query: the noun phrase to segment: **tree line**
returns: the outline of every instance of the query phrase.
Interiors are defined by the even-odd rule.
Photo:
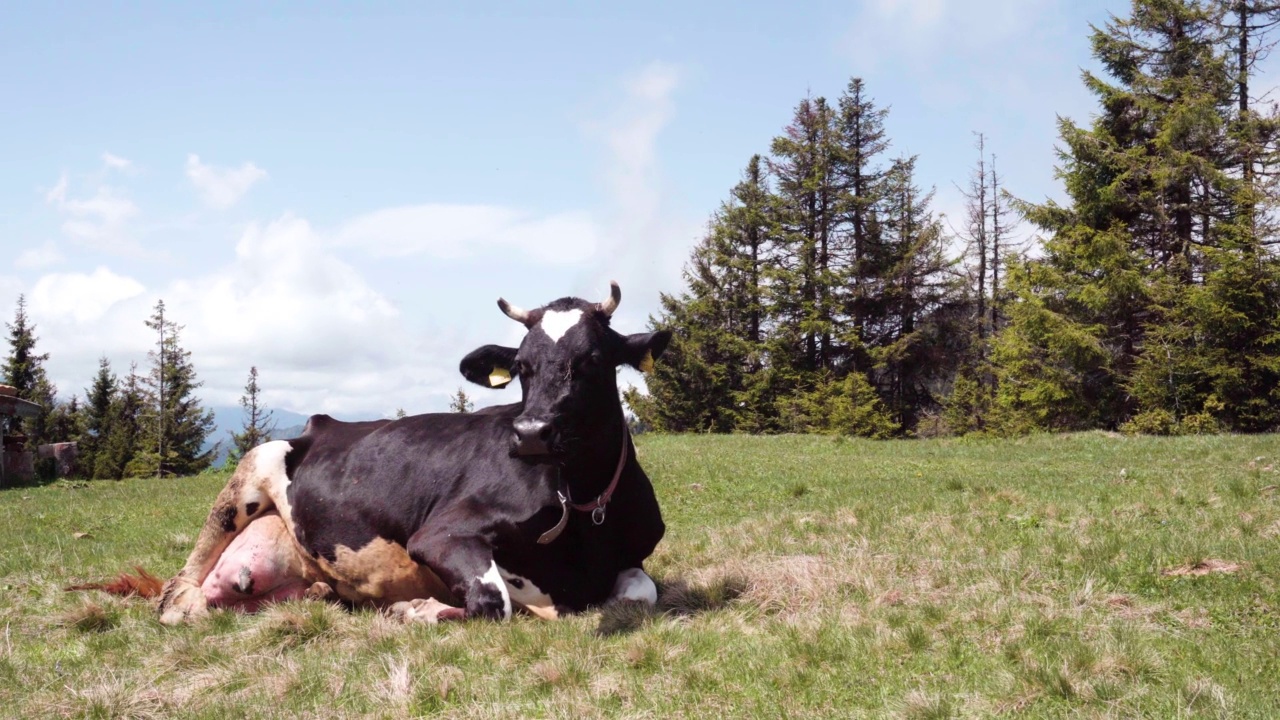
[[[1106,72],[1081,76],[1100,106],[1088,127],[1060,118],[1059,176],[1067,201],[1034,203],[1010,194],[982,135],[977,136],[978,161],[964,188],[966,217],[943,221],[915,177],[916,156],[891,156],[887,109],[877,106],[863,80],[854,77],[835,101],[806,96],[766,154],[752,156],[684,268],[685,290],[661,296],[661,310],[648,324],[674,332],[673,344],[647,381],[649,393],[626,395],[639,423],[662,431],[825,432],[880,437],[938,433],[1016,433],[1104,428],[1153,433],[1274,430],[1280,425],[1280,239],[1277,229],[1277,110],[1250,95],[1258,64],[1273,46],[1268,34],[1280,21],[1280,4],[1258,0],[1133,0],[1130,15],[1092,28],[1092,52]],[[1036,230],[1025,246],[1010,232],[1019,221]]]
[[[10,349],[2,368],[5,381],[16,388],[16,396],[41,406],[38,416],[29,420],[10,419],[7,434],[23,434],[30,449],[45,443],[77,442],[76,473],[84,477],[113,479],[147,476],[177,477],[199,473],[210,466],[220,446],[206,447],[206,441],[214,428],[214,412],[204,409],[195,392],[201,385],[189,352],[180,343],[182,327],[169,318],[163,300],[158,301],[145,325],[156,333],[156,344],[148,353],[148,368],[142,374],[133,362],[124,376],[117,375],[107,357],[100,358],[97,372],[82,399],[75,394],[63,402],[44,368],[50,354],[37,352],[36,327],[27,314],[26,298],[20,294],[13,321],[6,324]],[[241,404],[245,411],[245,425],[240,433],[232,433],[232,458],[238,457],[252,447],[270,438],[272,414],[261,406],[257,367],[252,367]]]

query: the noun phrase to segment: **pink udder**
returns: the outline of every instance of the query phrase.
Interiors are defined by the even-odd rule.
[[[303,576],[295,544],[279,514],[272,511],[252,521],[233,541],[223,553],[200,588],[211,607],[230,607],[250,613],[257,612],[264,604],[303,597],[310,584]]]

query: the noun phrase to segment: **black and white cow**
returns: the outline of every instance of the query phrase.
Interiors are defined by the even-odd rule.
[[[210,603],[252,606],[264,593],[274,598],[333,595],[353,604],[386,608],[407,620],[507,618],[518,608],[548,618],[619,598],[655,603],[657,589],[642,567],[666,531],[653,488],[638,461],[622,413],[615,372],[623,363],[646,371],[669,344],[670,332],[621,335],[609,327],[622,293],[614,282],[608,299],[598,304],[569,296],[528,312],[499,299],[499,308],[529,329],[518,348],[487,345],[467,354],[459,366],[466,379],[498,389],[519,378],[521,402],[464,414],[426,414],[389,421],[348,423],[313,415],[300,438],[265,443],[248,452],[215,502],[184,568],[163,587],[158,611],[164,624],[180,623],[205,613]],[[238,535],[242,546],[255,548],[253,537],[287,538],[289,547],[256,548],[254,557],[284,551],[295,555],[269,563],[270,573],[234,552]],[[261,518],[263,531],[240,534]]]

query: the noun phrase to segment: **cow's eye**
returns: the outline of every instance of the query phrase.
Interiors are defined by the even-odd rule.
[[[512,366],[512,371],[516,374],[525,377],[532,375],[532,367],[520,360],[516,360]]]

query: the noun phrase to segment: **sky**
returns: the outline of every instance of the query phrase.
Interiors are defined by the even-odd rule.
[[[753,153],[764,153],[805,95],[836,98],[855,75],[888,113],[892,154],[917,155],[920,182],[937,188],[936,209],[956,217],[963,204],[958,191],[977,159],[974,133],[982,131],[1011,192],[1029,200],[1062,196],[1054,175],[1058,115],[1086,124],[1096,107],[1079,78],[1090,67],[1089,25],[1126,12],[1128,3],[1081,0],[865,0],[860,2],[434,3],[13,3],[0,0],[0,315],[9,320],[22,293],[61,398],[83,393],[104,355],[119,373],[144,362],[154,338],[143,323],[161,298],[193,358],[206,404],[233,405],[242,393],[250,366],[257,366],[268,407],[351,418],[444,410],[460,386],[481,405],[517,400],[518,390],[493,391],[466,384],[457,361],[483,343],[517,344],[524,329],[497,310],[498,296],[528,308],[568,294],[601,300],[616,279],[624,295],[613,326],[623,333],[642,332],[662,293],[679,293],[687,255]],[[627,369],[622,384],[643,381]]]

